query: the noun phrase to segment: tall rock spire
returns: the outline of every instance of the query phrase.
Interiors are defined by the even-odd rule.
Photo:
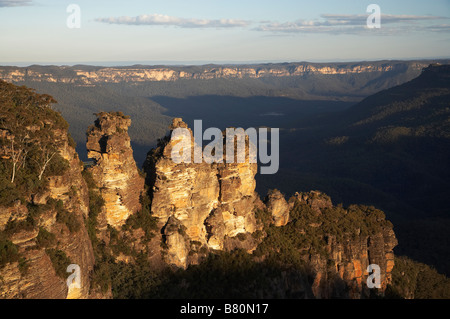
[[[131,124],[131,120],[119,112],[112,112],[110,113],[103,112],[96,114],[98,117],[95,123],[87,130],[87,143],[88,157],[94,159],[94,165],[89,169],[91,172],[105,202],[103,209],[103,215],[99,219],[116,228],[122,225],[129,216],[141,208],[139,199],[141,193],[144,188],[144,178],[140,176],[135,162],[133,156],[133,152],[130,143],[130,138],[128,134],[128,128]]]

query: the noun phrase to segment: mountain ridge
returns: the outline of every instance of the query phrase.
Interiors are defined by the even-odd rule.
[[[349,63],[345,62],[333,63],[310,63],[306,62],[290,63],[245,64],[237,65],[222,65],[210,64],[198,66],[154,66],[140,65],[117,67],[101,67],[86,65],[62,66],[49,66],[33,65],[26,67],[0,66],[0,77],[5,80],[14,82],[37,81],[71,83],[81,85],[93,85],[97,83],[143,82],[150,81],[174,81],[182,79],[243,78],[283,77],[288,76],[303,76],[315,74],[329,75],[395,71],[410,67],[413,70],[418,70],[429,65],[431,61],[387,61],[380,61]]]

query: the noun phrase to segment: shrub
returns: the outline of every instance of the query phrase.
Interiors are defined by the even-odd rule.
[[[68,266],[72,263],[65,253],[64,251],[51,248],[50,249],[46,249],[46,252],[50,259],[52,263],[54,269],[57,275],[62,278],[66,278],[68,276],[67,275],[66,271]]]
[[[124,233],[121,233],[114,228],[108,225],[108,227],[110,235],[110,241],[109,245],[114,255],[117,256],[121,253],[128,256],[135,256],[136,252],[131,248],[131,241],[126,237]]]
[[[12,243],[12,242],[4,238],[0,238],[0,269],[8,263],[17,262],[19,259],[19,255],[18,251],[17,246]]]
[[[4,206],[7,207],[12,206],[14,202],[21,198],[22,195],[20,191],[11,181],[10,171],[6,167],[6,162],[2,160],[0,163],[0,206]]]
[[[81,225],[74,213],[66,210],[65,210],[57,212],[56,221],[58,222],[66,225],[71,233],[73,233],[79,231],[81,227]]]
[[[73,138],[69,132],[68,134],[68,145],[73,148],[76,148],[76,143],[74,139]]]
[[[130,215],[123,227],[123,230],[136,229],[140,228],[144,231],[145,235],[145,240],[149,240],[154,237],[157,230],[158,229],[157,224],[157,219],[151,215],[150,206],[150,198],[146,195],[141,195],[140,200],[142,207],[142,209],[134,214]]]
[[[260,223],[265,227],[267,227],[271,224],[272,220],[272,217],[270,213],[266,210],[263,210],[258,208],[256,209],[255,210],[255,216],[256,220]]]
[[[386,298],[398,298],[407,299],[411,298],[418,299],[450,299],[450,279],[443,275],[438,273],[436,270],[429,266],[412,260],[403,256],[395,256],[395,265],[392,272],[392,281],[388,286],[386,290]]]
[[[92,276],[92,287],[100,289],[101,293],[106,293],[108,290],[111,284],[110,265],[108,262],[101,260],[97,260],[97,262],[94,266],[94,268]]]
[[[58,153],[55,154],[55,155],[49,163],[45,173],[46,176],[60,176],[64,174],[69,167],[70,166],[69,162],[65,159]]]
[[[25,220],[18,221],[16,220],[9,220],[5,227],[5,231],[4,229],[5,234],[10,235],[23,231],[31,231],[33,230],[35,226],[35,222],[31,215],[29,213],[27,217]]]
[[[23,276],[27,274],[30,266],[27,259],[23,257],[22,256],[19,260],[19,262],[18,267],[21,274]]]
[[[86,169],[82,171],[82,176],[84,179],[86,183],[88,188],[91,189],[96,189],[97,187],[97,186],[93,178],[92,174],[88,169],[87,171]]]
[[[47,248],[52,245],[56,242],[56,238],[54,234],[46,230],[45,228],[41,227],[40,227],[38,235],[36,239],[39,247]]]

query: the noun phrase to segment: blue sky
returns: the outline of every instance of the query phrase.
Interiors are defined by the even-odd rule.
[[[413,1],[355,0],[328,0],[322,1],[274,0],[174,0],[154,1],[132,0],[125,1],[111,0],[0,0],[0,64],[60,64],[91,63],[104,64],[120,62],[126,64],[141,62],[181,63],[185,64],[217,62],[348,61],[450,57],[450,0]],[[365,28],[367,16],[366,7],[372,3],[378,4],[381,9],[381,29],[371,29]],[[66,21],[70,14],[65,11],[71,3],[79,5],[81,12],[81,28],[68,28]]]

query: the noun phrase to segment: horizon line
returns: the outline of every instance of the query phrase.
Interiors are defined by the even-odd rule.
[[[0,62],[0,67],[20,67],[43,66],[67,66],[71,67],[79,65],[88,66],[118,67],[139,65],[146,66],[195,66],[218,65],[241,65],[264,64],[306,63],[342,63],[359,62],[357,63],[368,62],[395,61],[418,61],[441,60],[449,60],[450,56],[445,57],[428,57],[406,58],[391,58],[369,59],[340,59],[330,60],[326,59],[300,60],[258,60],[240,61],[236,60],[210,61],[199,60],[181,61],[172,60],[140,61],[90,61],[68,62]]]

